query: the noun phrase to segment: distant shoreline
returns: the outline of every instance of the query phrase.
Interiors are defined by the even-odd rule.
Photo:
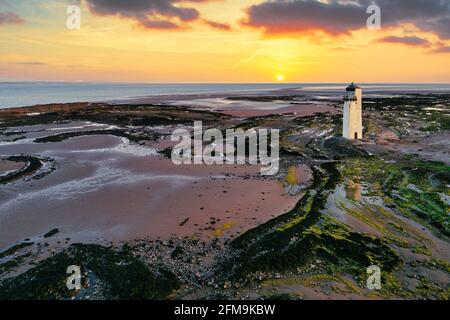
[[[102,83],[34,82],[0,82],[0,109],[20,107],[28,107],[36,105],[64,103],[78,103],[83,101],[95,103],[163,103],[177,101],[190,101],[196,99],[207,99],[233,96],[278,95],[298,95],[302,94],[332,96],[340,96],[346,84],[328,83],[321,84],[317,83],[295,84],[287,83],[245,84],[136,84]],[[439,93],[450,93],[450,84],[377,84],[363,84],[365,94],[407,94],[416,93],[420,94]]]

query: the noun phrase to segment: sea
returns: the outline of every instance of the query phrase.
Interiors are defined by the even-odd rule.
[[[39,104],[79,102],[97,102],[122,100],[155,96],[178,95],[226,94],[259,93],[288,89],[313,93],[319,97],[342,94],[349,83],[216,83],[205,84],[201,83],[166,84],[148,83],[99,83],[77,82],[0,82],[0,109],[5,108],[29,106]],[[374,94],[415,93],[450,93],[450,83],[444,84],[367,83],[359,84],[363,88],[365,93]]]

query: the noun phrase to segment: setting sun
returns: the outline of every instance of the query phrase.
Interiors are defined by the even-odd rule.
[[[276,76],[277,81],[284,81],[285,80],[285,76],[280,74]]]

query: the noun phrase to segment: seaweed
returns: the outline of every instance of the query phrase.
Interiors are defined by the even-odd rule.
[[[99,245],[74,244],[67,249],[41,262],[35,267],[13,278],[6,279],[0,283],[0,299],[67,299],[76,294],[76,290],[69,290],[66,285],[67,276],[66,270],[69,265],[77,265],[85,272],[90,269],[101,280],[106,284],[106,295],[111,298],[124,299],[160,299],[165,298],[175,289],[179,287],[179,282],[171,272],[161,268],[151,271],[139,260],[126,252],[118,251]]]
[[[34,142],[38,143],[59,142],[63,141],[67,139],[76,137],[94,135],[112,135],[126,138],[133,142],[137,142],[143,140],[154,139],[153,135],[150,137],[139,135],[141,136],[137,136],[120,129],[106,129],[104,130],[93,130],[87,131],[71,132],[63,133],[55,135],[47,136],[35,139]]]
[[[401,162],[389,161],[374,157],[364,158],[359,157],[357,158],[349,159],[339,167],[343,175],[355,181],[362,180],[374,185],[381,182],[380,195],[390,202],[404,214],[411,216],[414,215],[437,229],[445,235],[450,236],[450,218],[448,214],[450,206],[441,200],[440,192],[447,193],[448,180],[450,173],[450,166],[437,162],[421,160],[417,160],[414,158],[408,158]],[[439,184],[432,181],[437,179],[441,182]]]
[[[0,253],[0,258],[3,258],[11,255],[15,253],[21,249],[32,245],[35,243],[31,242],[22,242],[22,243],[15,245]]]
[[[17,180],[21,178],[32,174],[39,170],[42,166],[42,162],[39,158],[32,156],[26,156],[23,155],[19,156],[11,156],[5,159],[11,161],[18,162],[22,162],[26,163],[26,166],[20,169],[3,176],[0,176],[0,184],[5,184]]]
[[[47,238],[48,238],[53,236],[59,232],[59,229],[57,228],[55,228],[51,230],[42,237]]]
[[[400,266],[402,262],[400,258],[388,245],[384,240],[350,231],[349,228],[328,217],[322,216],[320,212],[323,208],[329,192],[334,189],[341,178],[335,163],[325,163],[313,170],[314,176],[314,182],[306,194],[298,203],[293,210],[247,232],[230,243],[240,253],[224,266],[224,270],[231,270],[231,278],[244,280],[247,275],[258,272],[285,271],[294,270],[314,258],[319,257],[329,262],[329,268],[334,265],[349,273],[359,276],[365,273],[366,268],[373,264],[380,266],[386,272],[391,272]]]

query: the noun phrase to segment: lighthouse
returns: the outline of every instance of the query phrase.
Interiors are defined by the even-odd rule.
[[[358,86],[353,83],[346,88],[346,94],[344,97],[343,122],[343,137],[351,140],[356,139],[360,139],[363,137],[362,132],[362,89]]]

